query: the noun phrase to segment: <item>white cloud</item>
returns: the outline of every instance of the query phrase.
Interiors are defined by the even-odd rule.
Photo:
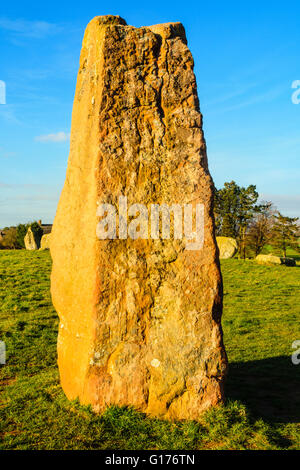
[[[54,134],[43,135],[35,137],[35,140],[39,142],[64,142],[68,140],[69,140],[70,136],[71,135],[64,132],[58,132]]]
[[[17,19],[11,20],[6,18],[1,17],[0,20],[0,29],[3,29],[12,33],[15,35],[19,36],[35,38],[42,38],[51,34],[56,33],[61,29],[57,25],[43,21],[30,21],[21,19]]]
[[[42,183],[44,184],[25,183],[21,184],[0,182],[1,197],[0,202],[0,228],[21,223],[25,223],[29,221],[41,219],[45,223],[52,223],[54,218],[59,197],[61,190],[61,185]]]
[[[285,215],[292,217],[300,217],[300,194],[290,195],[279,194],[261,193],[260,196],[260,200],[268,201],[272,201],[275,206],[281,212]]]
[[[5,106],[1,106],[0,109],[0,118],[4,120],[6,122],[12,124],[20,125],[23,123],[15,116],[15,112],[16,106],[6,104]]]
[[[10,158],[16,156],[16,153],[14,152],[4,152],[0,154],[1,156],[1,158]]]
[[[17,156],[15,152],[7,151],[5,148],[1,147],[0,148],[0,158],[9,158]],[[0,185],[1,187],[1,182]]]

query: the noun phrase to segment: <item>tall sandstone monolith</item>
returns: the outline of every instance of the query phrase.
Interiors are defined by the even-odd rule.
[[[192,56],[187,46],[184,28],[179,22],[139,28],[129,26],[119,17],[105,16],[94,18],[87,27],[83,42],[72,119],[71,146],[66,179],[59,203],[51,236],[51,252],[53,260],[51,287],[53,302],[60,318],[58,342],[58,360],[62,387],[70,400],[79,397],[81,403],[90,404],[97,413],[110,404],[131,405],[137,409],[156,416],[180,419],[197,419],[204,410],[221,402],[223,398],[223,382],[227,364],[221,331],[222,285],[214,233],[212,205],[212,182],[208,169]],[[99,239],[95,231],[100,219],[96,208],[105,203],[118,208],[120,195],[127,198],[128,207],[136,203],[144,204],[147,208],[152,204],[204,205],[204,246],[200,249],[187,249],[187,238],[126,238],[121,230],[116,239]]]

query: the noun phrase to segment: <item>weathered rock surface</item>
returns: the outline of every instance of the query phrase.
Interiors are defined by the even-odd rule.
[[[42,236],[41,240],[40,247],[41,250],[50,249],[50,243],[51,233],[50,233]]]
[[[220,237],[216,237],[217,244],[219,249],[219,255],[220,259],[228,259],[233,257],[236,253],[238,248],[236,240],[234,238],[228,237],[218,236]]]
[[[28,250],[37,250],[40,248],[41,238],[41,237],[34,233],[34,231],[29,227],[25,236],[24,239],[25,248]]]
[[[222,288],[212,216],[212,182],[208,169],[192,56],[186,44],[184,27],[179,23],[137,28],[126,26],[125,20],[110,16],[94,18],[87,27],[83,42],[72,119],[71,146],[66,177],[51,235],[51,252],[53,260],[51,287],[53,302],[60,318],[58,345],[58,359],[62,386],[68,397],[91,405],[99,413],[109,404],[129,405],[153,415],[183,419],[197,419],[204,410],[223,400],[223,380],[227,365],[221,332]],[[203,249],[192,251],[186,249],[186,239],[116,239],[99,240],[96,236],[96,227],[99,221],[96,211],[99,204],[110,203],[118,207],[119,195],[127,196],[128,204],[170,204],[204,203],[205,237]]]

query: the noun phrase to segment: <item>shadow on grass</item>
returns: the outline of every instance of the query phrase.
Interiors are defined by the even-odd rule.
[[[293,365],[289,356],[281,356],[267,359],[245,362],[238,362],[229,364],[229,371],[225,388],[227,398],[235,400],[239,400],[246,404],[253,415],[258,418],[260,417],[270,422],[277,423],[296,423],[300,421],[300,366]]]

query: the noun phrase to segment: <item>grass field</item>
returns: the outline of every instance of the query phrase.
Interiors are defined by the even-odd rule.
[[[291,359],[293,341],[300,340],[299,294],[300,280],[300,267],[260,266],[250,261],[228,260],[221,262],[224,281],[224,313],[223,318],[224,338],[230,364],[226,388],[227,401],[224,406],[208,411],[199,422],[172,423],[150,418],[129,408],[110,407],[102,416],[95,416],[88,407],[82,407],[76,402],[68,402],[60,388],[56,359],[57,316],[52,306],[49,292],[50,256],[48,252],[0,251],[0,340],[5,341],[7,349],[7,364],[0,367],[0,449],[236,449],[300,449],[300,366],[293,365]]]

